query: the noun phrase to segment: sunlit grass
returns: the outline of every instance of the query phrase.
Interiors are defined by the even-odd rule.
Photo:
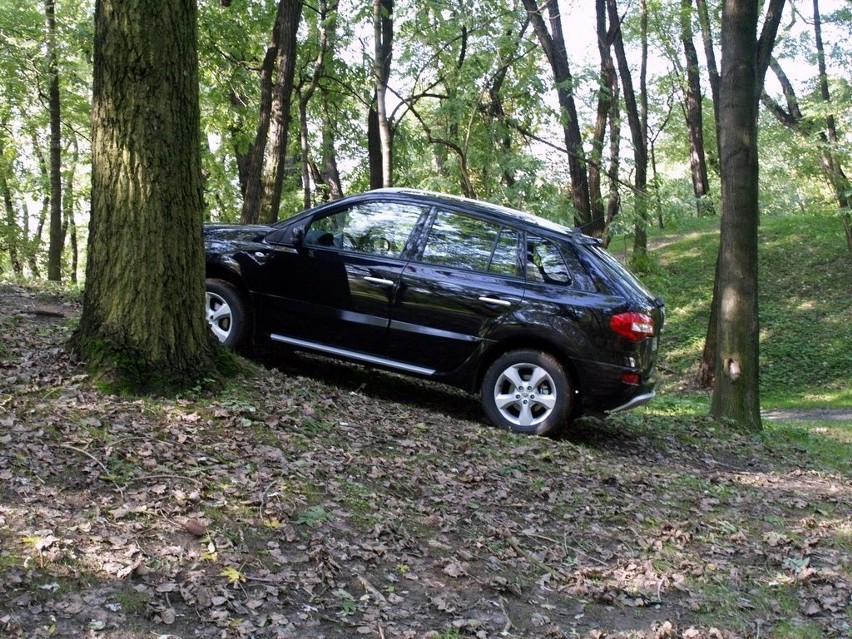
[[[763,407],[852,408],[852,321],[852,259],[837,228],[813,216],[763,217],[759,232],[761,399]],[[678,231],[652,231],[649,239],[653,257],[662,272],[649,274],[643,278],[654,292],[663,296],[667,307],[667,321],[661,344],[660,365],[664,377],[661,389],[690,387],[700,360],[706,335],[718,243],[718,218],[681,222]]]

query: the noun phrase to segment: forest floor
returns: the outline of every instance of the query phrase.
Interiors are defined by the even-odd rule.
[[[219,392],[164,399],[110,396],[100,391],[62,348],[80,308],[74,299],[0,282],[0,634],[4,637],[91,637],[115,639],[254,637],[410,639],[612,637],[698,638],[759,637],[849,637],[852,630],[852,460],[827,469],[811,457],[808,446],[724,428],[698,415],[663,422],[641,411],[606,421],[582,419],[560,440],[517,436],[486,426],[475,399],[440,386],[303,356],[289,356],[274,367],[246,364],[246,373]],[[821,437],[833,438],[832,424],[850,416],[826,413]]]

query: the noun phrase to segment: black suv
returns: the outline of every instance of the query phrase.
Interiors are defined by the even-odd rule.
[[[483,410],[495,425],[522,433],[553,434],[583,411],[612,412],[636,406],[654,397],[654,366],[665,307],[591,237],[525,213],[477,201],[410,189],[381,189],[327,203],[270,226],[209,225],[205,228],[207,320],[220,341],[230,348],[273,342],[342,359],[444,382],[481,395]]]

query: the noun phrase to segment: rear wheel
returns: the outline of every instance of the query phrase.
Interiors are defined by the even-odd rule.
[[[562,365],[551,354],[533,350],[515,350],[502,355],[490,366],[483,379],[481,390],[481,400],[484,411],[492,423],[501,428],[524,434],[549,435],[557,434],[567,423],[571,410],[573,394],[570,380]]]
[[[247,307],[238,290],[231,284],[223,280],[213,279],[207,279],[206,283],[205,304],[207,321],[213,333],[226,348],[237,349],[245,344],[249,329]]]

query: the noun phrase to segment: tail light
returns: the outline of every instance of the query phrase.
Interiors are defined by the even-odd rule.
[[[627,385],[638,386],[641,382],[641,378],[639,373],[630,372],[626,372],[621,375],[621,382]]]
[[[639,342],[654,335],[654,321],[652,317],[643,313],[630,312],[614,315],[610,320],[610,328],[616,333],[634,342]]]

